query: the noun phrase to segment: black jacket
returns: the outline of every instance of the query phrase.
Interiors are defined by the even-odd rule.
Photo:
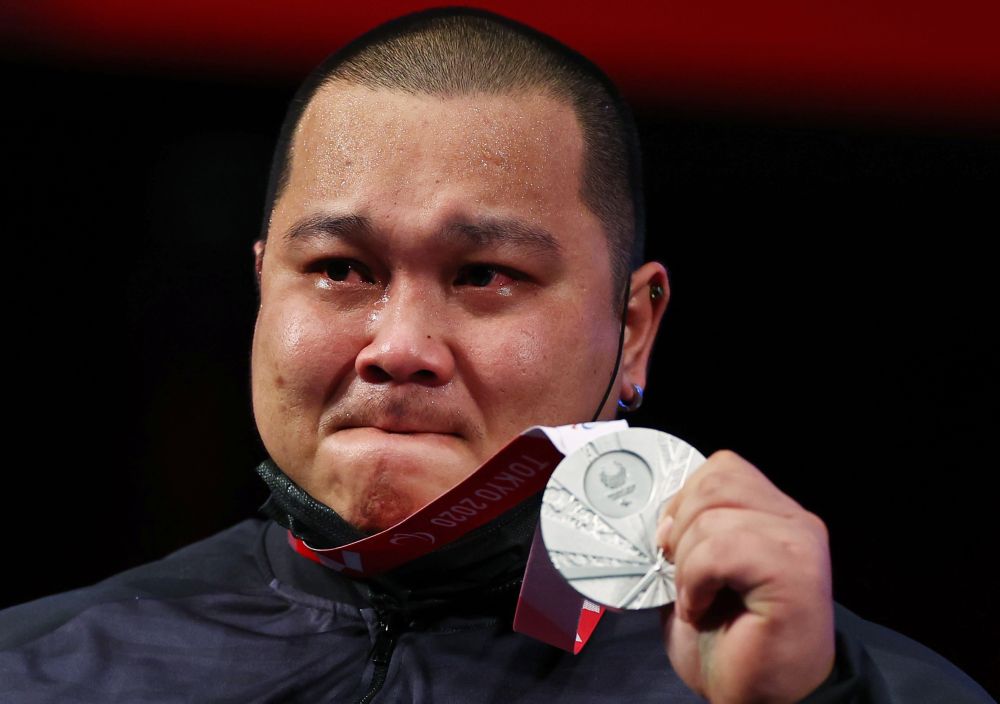
[[[292,552],[284,528],[271,521],[248,520],[156,562],[124,572],[94,586],[43,599],[0,612],[0,699],[4,702],[234,702],[466,702],[510,704],[514,702],[701,702],[676,675],[664,653],[658,612],[607,613],[584,650],[577,657],[510,631],[516,584],[499,579],[451,593],[433,593],[434,577],[406,595],[386,585],[361,585]],[[867,622],[837,606],[837,667],[808,702],[990,702],[982,689],[941,657],[896,633]]]

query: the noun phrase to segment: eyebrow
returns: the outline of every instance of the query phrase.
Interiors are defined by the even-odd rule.
[[[561,246],[552,234],[543,228],[533,226],[515,218],[495,217],[484,217],[475,222],[467,223],[463,222],[447,224],[442,232],[447,239],[467,240],[478,248],[494,247],[508,245],[517,248],[533,250],[540,253],[558,254],[561,250]]]
[[[359,235],[373,235],[373,228],[369,219],[358,215],[340,215],[318,214],[301,218],[287,231],[284,237],[288,243],[313,239],[332,239],[353,238]]]
[[[467,243],[476,248],[501,247],[509,246],[518,249],[527,249],[540,254],[557,255],[561,252],[561,246],[554,236],[546,229],[529,224],[517,218],[486,216],[471,222],[452,222],[445,225],[439,233],[441,239]],[[301,218],[284,235],[286,242],[299,242],[311,239],[342,239],[354,241],[377,237],[376,230],[369,218],[353,214],[340,215],[328,214],[318,214]]]

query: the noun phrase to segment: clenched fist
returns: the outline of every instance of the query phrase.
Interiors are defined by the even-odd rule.
[[[758,469],[732,451],[715,452],[664,508],[656,539],[676,568],[677,601],[665,609],[664,632],[667,653],[677,673],[694,690],[715,703],[742,702],[795,702],[808,694],[824,681],[833,668],[835,649],[828,538],[824,523],[774,486]]]

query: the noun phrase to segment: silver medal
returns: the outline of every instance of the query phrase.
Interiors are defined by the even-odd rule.
[[[614,609],[636,609],[660,606],[675,601],[674,566],[664,558],[655,540],[658,518],[663,506],[682,486],[691,473],[706,459],[686,442],[666,433],[648,428],[632,428],[597,437],[567,456],[554,471],[545,490],[540,519],[542,537],[553,564],[574,589],[588,599]]]

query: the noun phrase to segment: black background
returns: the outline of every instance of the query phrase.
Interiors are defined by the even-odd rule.
[[[1000,691],[1000,622],[996,589],[996,266],[990,245],[995,238],[1000,139],[995,132],[958,125],[722,111],[648,103],[636,106],[644,143],[649,211],[649,255],[669,266],[673,292],[652,367],[646,405],[631,421],[668,430],[708,452],[728,446],[759,466],[784,490],[826,520],[831,532],[836,598],[857,613],[916,638],[954,661],[997,696]],[[258,231],[270,154],[294,81],[181,76],[161,71],[55,66],[33,59],[5,57],[3,278],[7,387],[2,606],[86,584],[168,552],[253,514],[265,495],[252,470],[264,454],[254,427],[249,398],[249,349],[255,310],[251,244]]]

